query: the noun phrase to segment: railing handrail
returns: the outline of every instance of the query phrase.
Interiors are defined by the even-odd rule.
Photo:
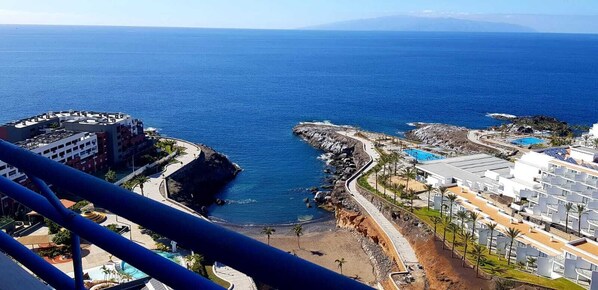
[[[139,195],[67,166],[46,158],[0,139],[0,159],[50,183],[55,186],[75,194],[118,215],[178,242],[182,247],[193,250],[209,258],[220,261],[269,285],[283,289],[372,289],[366,285],[272,247],[260,242]],[[196,281],[197,285],[204,281],[200,279],[192,279],[178,269],[178,265],[157,255],[146,255],[137,258],[130,254],[140,252],[139,246],[102,227],[94,227],[95,223],[76,215],[72,221],[66,221],[54,212],[47,211],[52,206],[43,197],[5,178],[0,178],[0,189],[18,201],[26,205],[119,257],[141,270],[175,288],[188,288],[191,284],[183,286],[175,280],[181,277]],[[109,242],[120,238],[124,240],[118,243],[126,249],[120,249]],[[182,270],[199,277],[191,272],[181,267]],[[176,225],[185,225],[184,229]]]

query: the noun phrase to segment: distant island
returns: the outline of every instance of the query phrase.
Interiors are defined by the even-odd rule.
[[[501,22],[494,22],[474,20],[459,19],[451,17],[423,17],[415,16],[399,15],[397,16],[379,17],[375,18],[351,20],[324,24],[301,28],[307,30],[328,30],[351,31],[422,31],[469,32],[535,32],[535,30],[526,26]]]

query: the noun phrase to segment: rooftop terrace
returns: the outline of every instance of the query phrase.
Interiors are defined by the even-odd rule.
[[[4,126],[13,126],[16,128],[25,128],[29,126],[35,125],[41,122],[47,121],[55,119],[63,122],[67,121],[76,122],[94,120],[100,124],[104,123],[109,124],[119,122],[131,116],[121,113],[93,112],[95,111],[78,111],[70,110],[68,111],[50,112],[6,123]]]
[[[14,143],[19,146],[28,150],[32,150],[58,141],[78,134],[78,132],[71,131],[61,129],[63,130],[55,130],[51,132],[38,135],[32,138]]]

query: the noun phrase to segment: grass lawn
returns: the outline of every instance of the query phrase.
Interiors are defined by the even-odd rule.
[[[480,271],[491,275],[513,280],[515,280],[555,289],[580,290],[584,288],[565,278],[551,279],[543,277],[527,272],[521,270],[514,264],[508,265],[506,258],[497,256],[496,254],[488,254],[487,248],[484,255],[485,262],[480,264]],[[382,192],[377,191],[367,182],[368,176],[374,171],[370,171],[358,178],[358,184],[362,187],[384,199],[398,207],[408,211],[408,208],[399,202],[393,201],[392,192],[388,192],[385,197]],[[413,213],[419,219],[427,224],[433,229],[434,225],[431,219],[434,216],[440,216],[439,211],[423,208],[417,208]],[[455,251],[462,257],[464,250],[464,244],[461,234],[457,233],[455,237]],[[471,265],[475,265],[476,259],[470,252],[473,247],[473,242],[469,242],[467,259]],[[440,222],[437,226],[437,235],[441,240],[444,231],[445,225]],[[447,230],[446,235],[446,240],[449,244],[453,239],[453,233]]]
[[[226,281],[221,279],[214,274],[213,270],[213,266],[209,265],[211,266],[206,266],[206,269],[208,274],[208,278],[212,281],[221,286],[227,289],[230,287],[230,283]]]

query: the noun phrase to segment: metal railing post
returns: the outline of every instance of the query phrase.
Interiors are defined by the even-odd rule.
[[[17,260],[28,269],[34,273],[53,287],[57,289],[75,289],[74,280],[62,272],[16,240],[4,232],[0,230],[0,248],[10,256]]]
[[[0,139],[0,159],[12,165],[29,172],[60,188],[74,193],[116,214],[176,241],[183,247],[199,252],[209,258],[220,261],[265,283],[274,287],[284,289],[371,289],[371,287],[309,262],[250,238],[150,199],[141,196],[75,169],[51,160]],[[155,254],[161,261],[147,254],[147,250],[132,242],[77,215],[70,221],[66,221],[47,209],[52,206],[42,197],[5,178],[0,177],[0,190],[7,193],[13,198],[42,214],[46,213],[60,221],[65,226],[89,241],[113,253],[126,261],[130,260],[133,266],[174,288],[187,288],[192,285],[196,288],[214,289],[218,287],[181,268],[173,262],[164,259]]]
[[[118,257],[123,259],[136,268],[161,281],[174,289],[186,289],[190,287],[197,289],[223,289],[207,279],[185,269],[176,263],[161,256],[81,216],[75,215],[70,219],[64,219],[50,203],[46,198],[0,175],[0,190],[18,202],[27,206],[33,210],[59,224]],[[74,284],[70,287],[65,287],[56,289],[75,289]]]
[[[83,279],[82,258],[80,244],[80,237],[75,233],[71,232],[71,238],[72,258],[74,271],[75,281],[75,286],[77,290],[84,290],[85,288]]]

